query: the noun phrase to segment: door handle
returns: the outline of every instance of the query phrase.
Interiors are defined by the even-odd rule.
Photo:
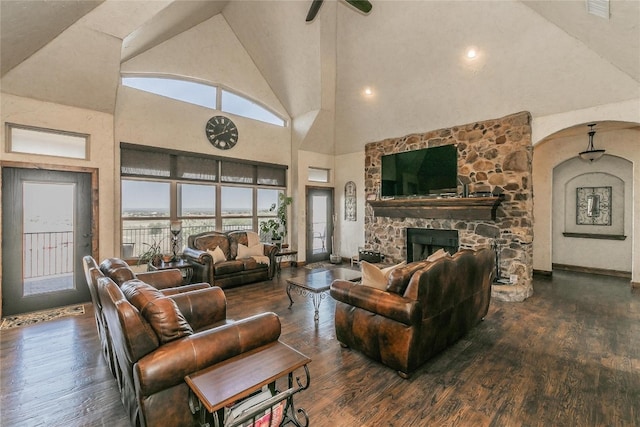
[[[93,235],[93,233],[86,233],[81,236],[85,238],[89,237],[92,237]]]

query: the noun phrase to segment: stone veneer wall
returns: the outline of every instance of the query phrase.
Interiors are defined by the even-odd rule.
[[[508,277],[512,274],[518,274],[518,285],[493,285],[492,297],[507,301],[522,301],[533,294],[532,278],[533,274],[533,214],[531,116],[527,111],[497,119],[490,120],[370,143],[365,146],[365,191],[367,195],[379,194],[381,175],[381,155],[451,144],[456,144],[458,151],[458,176],[460,181],[469,185],[470,194],[477,191],[490,191],[502,194],[504,198],[497,211],[496,220],[460,220],[452,219],[375,217],[372,207],[367,202],[365,216],[365,248],[380,251],[388,259],[397,262],[406,259],[406,227],[458,230],[460,248],[476,249],[491,246],[494,241],[500,246],[500,271],[502,277]]]

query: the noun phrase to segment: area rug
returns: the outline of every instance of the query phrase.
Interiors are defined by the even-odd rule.
[[[319,269],[321,268],[326,269],[330,268],[334,268],[338,265],[325,261],[320,261],[322,262],[318,262],[307,264],[304,267],[307,269],[311,269],[311,270],[315,269]]]
[[[4,317],[0,326],[0,330],[4,330],[17,327],[30,325],[63,317],[81,315],[85,313],[84,304],[39,311]]]

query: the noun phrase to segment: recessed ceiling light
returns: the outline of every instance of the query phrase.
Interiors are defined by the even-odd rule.
[[[466,53],[466,57],[469,59],[473,59],[477,57],[478,53],[476,49],[472,47],[473,48],[469,48]]]
[[[366,87],[363,92],[365,96],[371,96],[373,93],[372,89],[370,87]]]

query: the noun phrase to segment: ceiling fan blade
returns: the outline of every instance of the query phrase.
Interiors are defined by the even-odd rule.
[[[365,13],[369,13],[370,12],[372,8],[372,4],[367,0],[346,0],[347,2],[348,3],[357,9]]]
[[[306,18],[306,22],[311,22],[316,16],[323,2],[323,0],[313,0],[312,4],[309,10]]]

